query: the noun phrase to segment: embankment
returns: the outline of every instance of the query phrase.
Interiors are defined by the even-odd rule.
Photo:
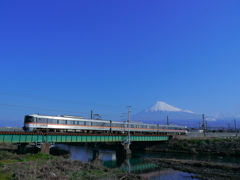
[[[240,154],[240,139],[202,139],[182,140],[178,140],[174,139],[176,140],[171,140],[167,142],[161,143],[159,143],[153,146],[146,148],[147,151],[156,151],[167,152],[188,153],[192,153],[196,154],[197,153],[211,154],[226,155],[230,155],[239,156]]]
[[[130,174],[126,174],[118,169],[110,169],[102,165],[101,161],[97,160],[93,162],[86,163],[81,161],[75,160],[71,160],[63,157],[67,157],[68,152],[61,151],[61,155],[59,156],[54,156],[46,154],[37,153],[19,154],[16,153],[16,146],[9,144],[3,143],[5,144],[0,144],[0,179],[7,180],[37,179],[51,180],[56,179],[66,180],[73,179],[103,179],[115,180],[122,179],[124,180],[129,179],[135,180],[140,179],[144,179],[144,178]],[[54,150],[58,153],[60,152],[56,149]],[[28,152],[32,152],[32,151],[28,149]]]
[[[187,160],[172,159],[156,158],[144,158],[143,160],[146,162],[152,162],[163,168],[171,168],[177,170],[188,172],[196,174],[194,176],[200,179],[213,180],[230,180],[228,179],[236,180],[240,179],[240,166],[235,164],[230,164],[216,163],[199,161]]]

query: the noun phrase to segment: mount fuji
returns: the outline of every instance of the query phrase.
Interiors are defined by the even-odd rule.
[[[168,123],[171,124],[183,125],[192,127],[197,125],[198,122],[202,121],[202,116],[191,111],[187,110],[183,110],[179,108],[170,105],[164,102],[158,101],[150,107],[137,114],[132,116],[131,119],[133,121],[137,121],[145,123],[163,124],[167,124],[167,116],[168,118]]]

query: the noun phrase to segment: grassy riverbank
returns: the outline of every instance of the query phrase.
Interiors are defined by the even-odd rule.
[[[231,164],[217,163],[201,161],[185,160],[174,159],[156,158],[144,158],[144,161],[156,163],[159,167],[166,168],[171,168],[177,170],[183,171],[196,174],[194,177],[205,180],[234,180],[239,180],[240,178],[240,166],[235,164]]]
[[[164,143],[160,143],[151,147],[150,147],[145,150],[152,151],[171,152],[192,153],[198,153],[226,155],[232,155],[239,156],[240,154],[240,139],[194,139],[190,140],[172,140]]]
[[[72,160],[65,158],[62,156],[55,156],[44,154],[39,153],[35,154],[16,154],[16,147],[10,144],[0,144],[0,179],[7,180],[21,180],[26,179],[30,180],[41,179],[48,180],[57,179],[66,180],[73,179],[71,180],[80,179],[107,179],[111,180],[118,179],[144,179],[134,175],[127,174],[127,175],[118,169],[110,169],[102,165],[101,161],[88,162],[88,163],[76,160]]]
[[[177,170],[184,171],[196,174],[196,178],[211,180],[227,180],[231,179],[234,180],[240,179],[240,165],[236,164],[224,163],[220,163],[200,161],[192,160],[168,159],[164,158],[144,158],[144,161],[156,163],[159,166],[165,168],[171,168]],[[177,139],[163,143],[159,143],[146,149],[149,151],[157,151],[166,152],[200,154],[225,155],[240,156],[240,139],[203,139],[181,140],[175,140]]]

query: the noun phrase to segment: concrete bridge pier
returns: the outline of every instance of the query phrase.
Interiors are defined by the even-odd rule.
[[[50,153],[51,143],[42,143],[41,145],[40,152],[45,154],[49,154]]]
[[[27,143],[21,143],[19,144],[18,145],[18,153],[22,154],[26,153],[26,149]]]
[[[38,142],[30,143],[30,145],[34,146],[37,152],[40,152],[46,154],[50,154],[50,147],[51,149],[54,145],[54,143],[52,142],[48,143],[50,142],[46,142],[44,141],[42,142]]]
[[[130,143],[129,142],[125,142],[122,144],[124,149],[123,148],[124,154],[125,156],[130,155],[131,155]]]
[[[99,147],[97,143],[96,142],[93,150],[93,160],[98,160],[99,158]]]
[[[117,158],[118,159],[129,159],[127,158],[131,157],[131,153],[130,144],[128,141],[123,141],[125,142],[121,142],[121,145],[120,143],[116,152]]]

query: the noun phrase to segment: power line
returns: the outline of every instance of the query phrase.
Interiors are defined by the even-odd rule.
[[[67,107],[59,106],[51,106],[47,104],[48,105],[43,104],[45,105],[41,104],[31,103],[28,103],[28,107],[29,105],[34,106],[41,106],[53,108],[65,108]],[[18,103],[22,104],[22,102],[18,101],[8,101],[4,104],[15,103],[17,103],[20,104]],[[2,100],[2,103],[6,100],[0,99],[1,102]],[[83,113],[88,113],[86,112],[80,112]],[[25,102],[24,102],[25,104],[27,103]],[[18,105],[21,106],[23,105]]]
[[[46,108],[27,106],[12,104],[1,103],[0,105],[3,106],[14,107],[18,108],[33,109],[48,111],[64,112],[71,113],[80,114],[84,114],[85,117],[88,117],[89,112],[72,111],[57,109],[52,109]],[[102,119],[117,119],[120,117],[117,115],[112,115],[106,114],[102,114],[105,118]]]
[[[55,98],[43,96],[36,95],[24,93],[12,91],[4,90],[0,89],[0,93],[3,94],[5,94],[13,96],[22,97],[26,98],[42,100],[55,102],[66,103],[72,104],[85,105],[95,105],[103,107],[118,108],[124,108],[124,106],[107,105],[91,103],[75,101],[65,99]]]
[[[19,105],[7,104],[0,103],[0,105],[4,106],[8,106],[21,108],[34,109],[42,110],[53,111],[64,112],[79,113],[84,113],[82,112],[71,111],[61,110],[52,109],[42,108],[35,107],[23,106]]]
[[[41,106],[44,106],[44,109],[47,109],[52,110],[50,109],[49,108],[52,108],[56,109],[61,108],[65,108],[67,107],[59,106],[52,106],[39,104],[33,103],[35,104],[30,103],[32,104],[28,104],[28,107],[37,106],[41,109]],[[119,118],[119,115],[108,115],[114,113],[116,114],[119,114],[119,112],[115,111],[111,111],[107,110],[103,111],[104,110],[100,110],[101,115],[103,115],[105,117],[110,117]],[[1,102],[2,100],[2,104],[13,104],[14,102],[14,105],[19,106],[23,106],[21,103],[23,102],[15,101],[11,101],[3,102],[6,100],[0,99]],[[77,112],[85,114],[89,114],[89,111],[85,112],[87,111],[82,112],[84,111],[75,111]],[[75,112],[73,111],[68,111],[71,112]],[[26,106],[26,102],[25,104],[24,106]],[[17,103],[18,105],[15,104]],[[47,106],[48,108],[46,108]],[[20,104],[22,105],[19,105]],[[75,108],[76,110],[76,107]]]
[[[31,94],[13,91],[6,90],[0,89],[0,94],[4,94],[6,95],[18,97],[23,98],[34,99],[43,101],[47,101],[60,103],[69,104],[82,105],[86,106],[86,105],[90,106],[91,105],[95,106],[99,106],[102,108],[117,108],[122,109],[126,107],[124,106],[107,105],[91,103],[81,102],[71,100],[56,98],[49,97]],[[64,108],[66,107],[61,107],[45,105],[46,104],[43,105],[34,103],[33,106],[43,106],[45,107],[43,108],[39,107],[32,107],[32,103],[28,103],[27,107],[26,105],[23,105],[25,106],[13,104],[12,103],[18,103],[22,104],[23,103],[20,99],[20,101],[11,101],[7,100],[8,101],[4,104],[5,103],[0,104],[0,105],[5,106],[17,107],[22,108],[36,109],[43,110],[55,111],[64,112],[78,113],[89,114],[90,111],[90,109],[89,112],[69,111],[65,110],[56,110],[56,108]],[[111,118],[119,118],[119,115],[109,115],[109,110],[105,111],[103,111],[101,110],[100,112],[103,116]],[[116,113],[114,114],[120,114],[120,112],[118,111],[110,111],[110,114]],[[54,109],[45,108],[46,107],[49,107]],[[7,101],[6,100],[2,100],[5,101]],[[25,104],[26,104],[26,102],[24,102]],[[92,109],[92,108],[93,107],[89,108]],[[133,108],[133,109],[137,110],[134,108]]]

